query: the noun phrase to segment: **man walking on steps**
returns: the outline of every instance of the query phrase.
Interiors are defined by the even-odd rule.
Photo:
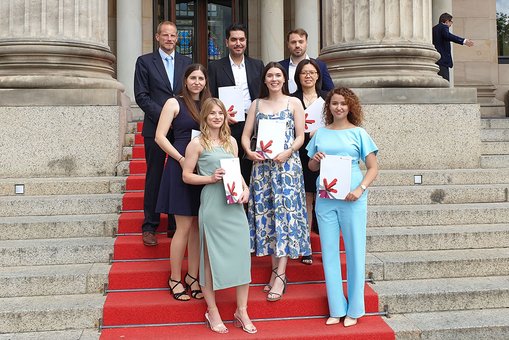
[[[168,20],[158,24],[155,40],[160,44],[157,51],[140,56],[136,62],[134,82],[135,101],[144,112],[144,121],[142,134],[144,138],[145,156],[147,167],[144,194],[144,219],[142,227],[143,243],[147,246],[154,246],[158,244],[155,232],[160,222],[160,214],[155,212],[160,183],[163,171],[166,154],[155,142],[154,138],[161,110],[166,101],[180,92],[182,75],[187,66],[193,63],[191,59],[178,53],[175,49],[178,38],[176,25]],[[168,235],[172,236],[175,230],[175,223],[173,215],[168,215]]]

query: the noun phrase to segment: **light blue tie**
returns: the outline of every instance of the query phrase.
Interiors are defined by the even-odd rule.
[[[173,90],[173,88],[174,68],[172,60],[173,60],[173,58],[172,56],[168,56],[164,59],[165,61],[165,67],[168,78]]]

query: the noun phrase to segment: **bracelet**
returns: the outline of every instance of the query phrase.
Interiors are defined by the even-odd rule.
[[[182,159],[183,158],[185,157],[183,156],[182,156],[178,159],[177,163],[178,162],[179,164]]]

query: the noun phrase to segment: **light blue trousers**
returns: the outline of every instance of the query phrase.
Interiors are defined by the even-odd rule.
[[[359,200],[352,202],[337,200],[317,198],[315,208],[319,229],[325,278],[330,316],[335,317],[342,317],[346,315],[353,318],[359,318],[365,314],[364,294],[365,278],[366,234],[367,208],[367,193],[364,193]],[[345,246],[347,266],[347,279],[348,301],[345,297],[343,290],[339,248],[340,242],[340,231],[343,236]]]

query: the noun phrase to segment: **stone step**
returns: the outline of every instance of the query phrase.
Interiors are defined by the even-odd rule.
[[[379,281],[370,286],[378,293],[380,306],[379,310],[383,310],[383,306],[388,305],[390,313],[407,313],[474,309],[483,308],[509,308],[509,276],[491,276],[485,277],[451,278],[392,281]]]
[[[30,266],[8,267],[0,267],[0,298],[22,296],[38,296],[76,294],[103,293],[104,284],[108,282],[108,276],[110,265],[106,263],[96,263],[94,264],[54,265],[44,266]]]
[[[110,237],[93,237],[91,238],[74,238],[52,239],[22,240],[6,240],[0,241],[0,266],[27,266],[46,265],[69,264],[102,263],[107,263],[113,250],[114,239]]]
[[[481,150],[481,154],[484,155],[496,155],[509,154],[509,142],[482,142]]]
[[[54,340],[58,339],[67,340],[99,340],[101,333],[96,329],[79,329],[77,330],[51,331],[18,333],[0,334],[0,340]]]
[[[8,178],[0,179],[0,196],[16,196],[20,197],[33,196],[56,195],[94,194],[120,193],[124,191],[126,177],[67,177],[61,178],[57,177],[55,178]],[[24,184],[24,194],[20,195],[15,193],[15,184]]]
[[[509,243],[509,224],[481,224],[477,225],[465,225],[431,226],[395,227],[373,227],[367,229],[367,251],[372,252],[383,252],[425,250],[469,249],[506,247]]]
[[[101,294],[79,294],[75,295],[40,296],[32,297],[24,297],[0,298],[0,333],[8,333],[31,332],[98,328],[98,321],[102,316],[102,309],[106,297]]]
[[[132,157],[133,151],[133,146],[124,146],[122,149],[122,160],[124,161],[128,161],[134,157]]]
[[[484,119],[485,118],[481,119],[481,128],[484,129],[494,128],[495,129],[509,129],[509,118],[498,118]]]
[[[483,339],[490,340],[507,339],[509,332],[509,308],[497,308],[495,309],[481,309],[458,311],[398,314],[392,316],[384,319],[396,333],[396,338],[408,340],[419,339],[442,340],[478,340]]]
[[[95,215],[66,215],[44,216],[30,216],[2,217],[0,220],[0,240],[16,240],[35,239],[93,237],[111,237],[115,235],[115,231],[118,226],[118,214],[97,214]]]
[[[0,216],[10,217],[17,216],[36,216],[59,215],[70,215],[87,213],[88,214],[106,214],[119,212],[121,208],[122,194],[93,194],[91,195],[59,195],[37,196],[6,196],[0,197]]]
[[[401,280],[463,277],[497,276],[509,275],[509,248],[491,248],[489,249],[468,249],[446,250],[420,251],[384,252],[371,252],[370,254],[374,256],[383,263],[383,280]]]
[[[130,175],[130,171],[129,166],[130,162],[126,160],[124,160],[117,163],[116,170],[117,176],[126,176]]]
[[[509,128],[503,129],[497,129],[492,128],[488,129],[481,129],[480,131],[481,141],[485,142],[489,141],[500,142],[505,142],[509,141]]]
[[[503,203],[462,204],[442,204],[420,205],[397,205],[391,206],[373,205],[368,207],[368,227],[376,227],[411,226],[428,225],[450,225],[473,224],[509,223],[509,203]]]
[[[470,203],[507,202],[507,192],[509,189],[509,184],[490,184],[488,185],[448,185],[434,186],[430,185],[424,186],[396,186],[374,187],[369,189],[368,201],[370,205],[407,205],[440,203],[445,204]]]
[[[480,158],[480,166],[483,168],[509,168],[509,155],[505,154],[503,155],[482,155]]]
[[[436,170],[380,170],[378,178],[373,182],[372,186],[412,186],[441,185],[465,185],[488,184],[505,184],[509,183],[509,168],[503,168],[499,169],[458,169]],[[414,185],[414,175],[418,175],[422,176],[422,185]]]
[[[124,136],[124,145],[127,146],[133,146],[135,143],[135,133],[126,133]]]

